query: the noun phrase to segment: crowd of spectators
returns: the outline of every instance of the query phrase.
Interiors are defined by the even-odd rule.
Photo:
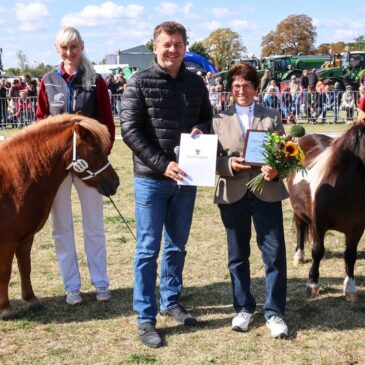
[[[4,129],[8,125],[14,128],[20,128],[31,123],[35,120],[35,113],[37,101],[38,85],[38,80],[30,78],[30,74],[23,77],[15,78],[11,81],[4,78],[0,80],[0,129]]]
[[[258,103],[263,104],[270,108],[280,110],[284,123],[295,123],[298,119],[310,123],[337,123],[343,120],[349,124],[355,119],[358,106],[365,95],[365,76],[360,79],[358,89],[354,90],[351,85],[346,85],[345,91],[338,82],[331,84],[322,78],[318,78],[315,69],[309,72],[304,69],[299,79],[293,74],[289,82],[279,86],[269,70],[265,70],[256,99]],[[11,81],[4,78],[0,80],[0,129],[10,126],[14,128],[20,128],[34,121],[37,101],[37,94],[38,80],[32,79],[28,74],[23,77],[15,78]],[[198,70],[197,74],[202,77],[207,87],[214,114],[220,113],[232,103],[231,95],[226,89],[225,81],[221,75],[214,75],[210,72],[204,73]],[[121,71],[119,74],[106,76],[106,80],[110,97],[113,113],[116,117],[120,115],[122,95],[127,85],[126,76]]]
[[[272,78],[268,69],[261,80],[261,88],[258,97],[260,102],[264,103],[267,107],[276,109],[281,111],[284,122],[294,122],[298,119],[306,120],[309,123],[338,123],[342,119],[351,124],[356,116],[355,114],[362,99],[365,93],[365,85],[360,84],[358,90],[353,90],[352,85],[346,85],[344,91],[339,82],[332,83],[320,77],[318,79],[315,68],[309,73],[304,69],[300,78],[292,74],[290,82],[282,85],[281,92]],[[331,117],[328,116],[331,112]]]
[[[263,104],[270,108],[280,110],[284,123],[294,123],[299,119],[313,124],[320,123],[338,123],[343,120],[350,125],[356,117],[356,113],[358,106],[365,94],[365,77],[357,90],[354,90],[351,85],[346,85],[344,91],[339,82],[333,84],[328,82],[322,78],[318,78],[315,68],[309,72],[304,69],[300,77],[292,75],[289,83],[284,83],[279,86],[272,76],[270,70],[265,70],[263,77],[261,78],[259,92],[256,99],[258,103]],[[219,113],[230,105],[232,101],[230,94],[226,89],[225,83],[220,76],[216,77],[210,72],[204,74],[198,70],[198,73],[203,79],[209,91],[210,99],[213,109],[214,114]]]

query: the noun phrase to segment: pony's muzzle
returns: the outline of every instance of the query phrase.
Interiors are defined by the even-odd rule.
[[[99,193],[105,196],[110,196],[114,195],[117,191],[118,186],[120,185],[119,177],[117,175],[115,178],[111,180],[112,179],[105,180],[103,179],[99,185],[98,188]]]

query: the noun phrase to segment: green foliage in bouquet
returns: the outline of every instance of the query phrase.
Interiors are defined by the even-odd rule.
[[[280,178],[285,178],[291,174],[298,171],[305,171],[303,165],[304,157],[304,153],[295,140],[289,135],[285,137],[276,132],[268,133],[267,140],[263,143],[264,157],[265,164],[274,168],[278,171]],[[261,173],[247,183],[246,186],[254,192],[256,191],[261,194],[263,190],[265,181],[264,178],[264,173]]]

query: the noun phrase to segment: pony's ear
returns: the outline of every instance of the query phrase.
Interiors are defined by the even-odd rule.
[[[74,127],[74,131],[79,135],[82,140],[86,140],[90,139],[94,140],[92,133],[86,128],[81,125],[82,124],[76,123],[75,123]]]

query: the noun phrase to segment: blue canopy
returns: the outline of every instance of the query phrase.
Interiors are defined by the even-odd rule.
[[[213,74],[218,72],[217,68],[208,60],[202,56],[198,54],[188,51],[188,53],[187,51],[183,60],[187,68],[191,71],[195,72],[200,71],[204,73],[210,72],[214,73]]]

